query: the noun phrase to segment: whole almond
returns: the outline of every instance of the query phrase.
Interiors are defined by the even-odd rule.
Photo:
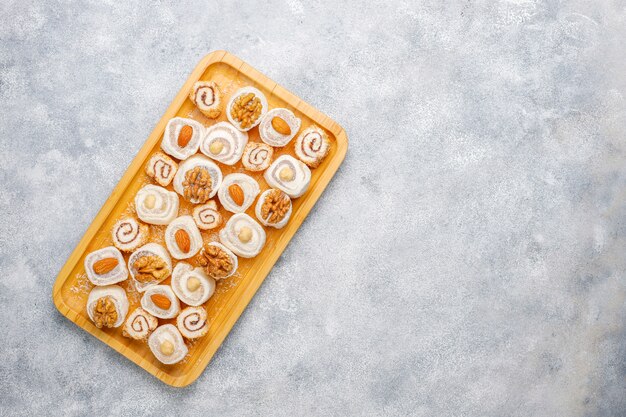
[[[178,144],[180,147],[184,147],[188,144],[192,137],[193,133],[193,129],[190,125],[187,125],[183,126],[179,133],[178,138]]]
[[[274,117],[271,122],[273,128],[279,133],[283,135],[290,135],[291,133],[291,129],[290,127],[282,118],[278,117]]]
[[[177,230],[174,237],[177,245],[181,251],[185,253],[189,252],[191,244],[190,238],[188,233],[184,230],[182,229],[178,229],[180,230]]]
[[[115,258],[104,258],[97,261],[93,264],[93,270],[96,274],[101,275],[106,274],[114,269],[118,264],[118,260]]]
[[[233,184],[229,186],[228,190],[230,195],[232,199],[238,206],[242,206],[244,202],[244,193],[241,187],[237,184]]]
[[[167,296],[160,294],[154,294],[150,297],[152,301],[157,307],[158,307],[164,310],[168,310],[169,309],[171,305],[171,301],[170,300]]]

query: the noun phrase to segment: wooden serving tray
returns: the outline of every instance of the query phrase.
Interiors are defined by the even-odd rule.
[[[326,187],[345,157],[348,141],[344,130],[335,122],[232,54],[224,51],[215,51],[203,58],[193,71],[149,137],[61,270],[53,287],[53,299],[58,310],[70,320],[167,384],[178,387],[186,386],[196,380],[205,368],[307,215]],[[150,155],[159,149],[166,123],[175,116],[193,118],[208,126],[226,119],[225,105],[232,93],[244,86],[255,86],[267,96],[269,108],[284,107],[291,109],[302,121],[301,130],[314,123],[325,129],[331,141],[330,153],[318,168],[313,169],[310,187],[303,196],[293,200],[293,212],[288,224],[281,230],[265,227],[267,242],[261,253],[253,259],[240,258],[238,274],[218,282],[215,295],[205,304],[211,324],[207,335],[191,343],[187,342],[189,353],[184,360],[174,365],[163,365],[153,356],[146,343],[123,337],[121,328],[111,329],[98,329],[88,318],[85,307],[88,294],[93,286],[86,277],[83,263],[86,255],[95,250],[112,244],[111,229],[114,223],[123,216],[134,213],[134,196],[142,186],[151,182],[145,173],[145,164]],[[222,90],[224,107],[221,116],[216,120],[205,118],[187,97],[193,85],[197,80],[212,80],[217,82]],[[129,313],[139,305],[140,295],[132,288],[127,288],[130,279],[119,284],[126,289],[130,304]],[[165,226],[151,226],[152,240],[162,244]],[[232,167],[218,163],[224,175],[234,172],[244,172],[239,162]],[[193,206],[180,197],[179,215],[190,214]],[[274,158],[286,153],[294,155],[293,140],[286,148],[275,148]],[[202,231],[204,241],[217,240],[218,229]],[[262,174],[245,171],[259,182],[262,190],[269,188],[263,178]],[[260,141],[255,127],[249,133],[250,141]],[[232,215],[219,207],[225,221]],[[254,218],[254,204],[246,211]],[[160,324],[173,321],[159,320]],[[162,283],[169,284],[169,278]],[[191,263],[196,264],[192,257]]]

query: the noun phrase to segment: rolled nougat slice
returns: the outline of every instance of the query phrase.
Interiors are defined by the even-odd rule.
[[[265,180],[272,188],[276,188],[282,190],[292,198],[300,197],[307,189],[309,185],[311,177],[310,169],[302,162],[289,155],[282,155],[274,161],[270,167],[265,171],[264,176]]]
[[[184,342],[182,336],[177,327],[172,324],[166,324],[158,327],[148,338],[148,346],[156,358],[161,362],[165,364],[174,364],[181,361],[188,354],[188,349]]]
[[[228,122],[220,122],[206,129],[206,134],[200,145],[200,152],[209,157],[226,165],[232,165],[239,161],[244,151],[244,148],[248,142],[248,133],[240,131]]]
[[[311,126],[303,131],[298,137],[295,143],[295,152],[298,158],[311,168],[315,168],[319,166],[330,150],[330,142],[327,135],[323,130],[316,126]]]
[[[201,252],[197,258],[198,264],[204,267],[208,276],[216,280],[227,278],[233,275],[236,271],[238,267],[238,258],[232,251],[219,242],[210,242],[205,244]]]
[[[120,250],[126,252],[132,252],[149,241],[150,231],[148,226],[131,217],[120,219],[113,227],[112,230],[112,236],[113,244]]]
[[[173,159],[161,152],[154,153],[146,165],[146,174],[152,179],[160,185],[164,187],[168,186],[171,183],[178,168],[178,164]]]
[[[144,310],[158,318],[167,319],[174,318],[180,311],[180,304],[178,299],[172,289],[169,285],[155,285],[146,290],[141,299],[141,305]]]
[[[218,197],[221,204],[225,209],[234,213],[241,213],[246,211],[253,203],[260,191],[260,187],[256,180],[246,174],[238,173],[234,173],[225,176],[218,192]]]
[[[282,191],[277,189],[270,189],[263,192],[259,198],[256,205],[255,210],[256,217],[263,225],[273,227],[277,229],[283,228],[288,222],[292,212],[292,205],[290,197]]]
[[[138,340],[146,340],[152,331],[158,326],[158,319],[140,307],[138,307],[129,315],[125,322],[122,332],[123,336]]]
[[[166,229],[165,234],[165,242],[167,247],[173,258],[178,259],[186,259],[195,255],[202,247],[202,236],[191,215],[186,215],[177,218],[170,223]]]
[[[89,294],[86,307],[87,312],[89,317],[98,328],[106,327],[109,328],[119,327],[124,321],[128,311],[129,305],[127,295],[122,287],[114,285],[99,287],[94,287]]]
[[[236,91],[231,97],[228,103],[227,110],[227,116],[229,121],[238,129],[245,132],[250,130],[259,124],[263,116],[268,111],[268,105],[267,100],[263,93],[254,87],[245,87]]]
[[[214,294],[216,285],[214,280],[208,276],[202,267],[193,267],[189,264],[185,262],[179,262],[176,266],[172,274],[171,288],[180,300],[186,304],[192,306],[198,306],[204,303]]]
[[[179,117],[175,117],[168,122],[161,144],[161,150],[179,160],[185,160],[193,155],[197,152],[201,140],[204,136],[205,132],[204,126],[200,123],[192,119],[183,118]]]
[[[149,184],[143,187],[138,191],[135,197],[135,208],[138,218],[148,224],[161,225],[167,225],[178,215],[179,205],[179,198],[177,194],[162,187]]]
[[[259,125],[259,133],[262,140],[267,144],[274,147],[284,147],[290,142],[300,129],[301,123],[301,119],[297,118],[290,110],[283,108],[276,108],[267,112]]]
[[[212,81],[199,81],[194,84],[190,93],[189,98],[204,115],[212,119],[218,118],[221,113],[222,101],[222,95],[218,85]]]
[[[148,243],[138,249],[130,255],[128,263],[128,268],[133,279],[135,286],[139,292],[143,292],[151,286],[158,284],[170,276],[172,269],[172,264],[170,256],[164,247],[156,243]]]
[[[195,339],[204,336],[208,332],[209,326],[207,319],[207,313],[204,307],[187,307],[181,311],[176,321],[178,329],[183,336],[188,339]]]
[[[249,142],[244,149],[244,152],[241,160],[244,167],[246,169],[253,172],[262,171],[268,168],[271,163],[273,155],[273,148],[265,143]]]
[[[128,279],[128,273],[123,256],[119,250],[113,246],[109,246],[90,253],[85,257],[84,264],[85,270],[88,278],[94,285],[101,286],[115,284]]]
[[[210,159],[202,155],[195,155],[181,163],[173,181],[174,190],[188,201],[194,204],[202,204],[206,202],[216,194],[222,182],[222,173],[219,167]]]
[[[266,239],[266,235],[263,227],[247,214],[243,213],[239,213],[233,215],[228,221],[223,229],[219,233],[220,242],[238,256],[246,258],[252,258],[259,254],[265,244]]]
[[[203,205],[196,206],[193,211],[193,218],[195,222],[199,229],[204,230],[208,230],[213,229],[221,225],[223,220],[221,215],[217,209],[217,204],[212,200]]]

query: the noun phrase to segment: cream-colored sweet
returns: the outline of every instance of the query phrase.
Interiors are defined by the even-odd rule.
[[[85,257],[84,264],[85,270],[88,278],[94,285],[101,286],[115,284],[128,279],[128,273],[123,256],[119,250],[113,246],[109,246],[90,253]],[[104,270],[100,269],[105,266],[108,267]]]
[[[205,132],[204,126],[200,123],[192,119],[183,118],[179,117],[175,117],[168,122],[161,144],[161,150],[179,160],[185,160],[193,155],[197,152],[201,140],[204,136]],[[189,126],[192,130],[190,136],[186,127]]]
[[[148,224],[161,225],[165,225],[171,222],[178,215],[179,203],[179,198],[177,194],[159,186],[153,185],[146,185],[137,192],[135,199],[135,208],[138,218]]]
[[[244,213],[239,213],[233,215],[228,221],[223,229],[219,233],[220,242],[238,256],[245,258],[252,258],[259,254],[265,245],[266,235],[262,226],[251,217]]]
[[[115,285],[108,285],[110,286],[94,287],[89,294],[86,307],[89,318],[95,323],[97,327],[119,327],[124,321],[128,312],[129,304],[126,293],[122,287]]]
[[[282,155],[274,161],[270,167],[265,171],[264,176],[265,180],[272,188],[276,188],[282,190],[292,198],[296,198],[305,193],[309,185],[311,178],[311,173],[309,168],[302,162],[289,155]]]
[[[267,112],[259,125],[259,132],[261,140],[267,144],[274,147],[284,147],[293,139],[299,130],[301,125],[301,119],[297,118],[291,111],[285,108],[276,108]],[[280,125],[284,126],[288,126],[288,132],[279,132],[275,127],[277,122],[274,118],[279,118]]]
[[[216,194],[222,182],[222,173],[219,167],[210,159],[202,155],[195,155],[181,163],[173,181],[174,190],[193,204],[203,204]],[[201,174],[205,178],[200,178]]]
[[[235,274],[238,267],[238,258],[232,251],[219,242],[210,242],[205,244],[200,254],[197,258],[198,264],[203,267],[209,277],[219,280],[227,278]]]
[[[164,247],[156,243],[148,243],[138,249],[130,255],[128,263],[128,269],[134,282],[136,289],[141,293],[151,286],[158,284],[167,278],[172,273],[172,264],[170,255]]]
[[[204,230],[208,230],[213,229],[221,225],[223,220],[221,215],[217,208],[215,201],[211,200],[206,203],[206,204],[195,207],[192,214],[194,220],[199,229]]]
[[[239,161],[244,151],[245,146],[248,142],[248,134],[237,129],[231,124],[227,122],[220,122],[206,129],[206,133],[200,145],[200,152],[209,157],[226,165],[232,165]]]
[[[221,204],[225,209],[234,213],[238,213],[245,212],[253,203],[260,190],[259,184],[251,177],[245,174],[239,173],[233,173],[224,177],[222,184],[218,192],[218,197]],[[239,186],[243,195],[243,201],[241,205],[237,204],[233,196],[231,188],[234,185]]]
[[[194,103],[203,114],[208,117],[213,119],[217,118],[221,114],[222,100],[222,95],[217,83],[210,81],[198,81],[193,86],[189,96],[190,100]]]
[[[176,321],[178,329],[185,338],[190,339],[195,339],[203,336],[208,332],[209,326],[206,310],[202,307],[187,307],[181,311]]]
[[[255,213],[257,218],[261,224],[279,229],[283,228],[289,220],[292,212],[292,205],[290,197],[281,190],[275,189],[269,189],[262,193],[257,202],[255,209]]]
[[[262,171],[268,168],[271,163],[273,155],[273,148],[265,143],[253,142],[249,142],[246,146],[241,160],[245,169],[253,172]]]
[[[138,340],[143,340],[147,339],[150,333],[158,326],[158,319],[140,307],[138,307],[129,315],[124,324],[123,331],[123,336]]]
[[[192,306],[198,306],[204,303],[214,294],[216,285],[215,280],[208,276],[202,267],[194,267],[185,262],[179,262],[176,266],[172,274],[172,278],[171,285],[174,292],[179,299],[186,304]]]
[[[116,222],[112,229],[112,238],[114,246],[120,250],[126,252],[131,252],[144,244],[148,241],[150,234],[149,227],[145,224],[141,223],[132,217],[127,217]]]
[[[177,218],[170,223],[166,229],[164,238],[167,248],[174,259],[188,259],[195,255],[202,247],[202,236],[192,216],[186,215]]]
[[[180,362],[188,354],[188,349],[179,330],[172,324],[165,324],[160,326],[154,331],[152,333],[148,339],[148,345],[154,356],[161,362],[165,364],[174,364]]]
[[[155,285],[146,290],[141,299],[141,305],[144,310],[158,318],[167,319],[176,317],[180,311],[180,303],[172,289],[169,285]],[[169,305],[166,307],[160,304],[165,300],[169,301]]]
[[[227,117],[231,124],[241,131],[249,131],[260,123],[264,115],[268,110],[268,105],[267,100],[263,93],[254,87],[245,87],[236,91],[231,97],[227,106]],[[245,127],[242,126],[242,120],[233,116],[233,108],[237,99],[242,96],[246,95],[251,93],[255,96],[252,99],[253,101],[256,97],[260,103],[260,111],[256,119],[249,125]]]
[[[156,152],[150,158],[146,166],[146,174],[152,179],[160,185],[164,187],[168,186],[171,182],[178,168],[178,164],[173,159],[161,152]]]
[[[295,152],[298,158],[311,168],[315,168],[319,166],[330,150],[330,142],[327,135],[323,130],[316,126],[311,126],[303,131],[296,140],[295,145]]]

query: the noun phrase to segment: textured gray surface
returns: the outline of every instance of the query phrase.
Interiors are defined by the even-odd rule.
[[[300,0],[275,1],[259,10],[251,0],[230,7],[200,2],[159,2],[149,7],[127,2],[57,2],[3,1],[0,7],[0,121],[1,146],[0,295],[0,415],[276,415],[561,416],[622,416],[626,414],[626,222],[626,2],[540,1],[386,2],[377,6],[333,1],[318,6]],[[203,375],[186,390],[167,387],[63,318],[51,303],[51,287],[58,271],[197,61],[214,49],[228,49],[344,125],[351,140],[348,158]]]

